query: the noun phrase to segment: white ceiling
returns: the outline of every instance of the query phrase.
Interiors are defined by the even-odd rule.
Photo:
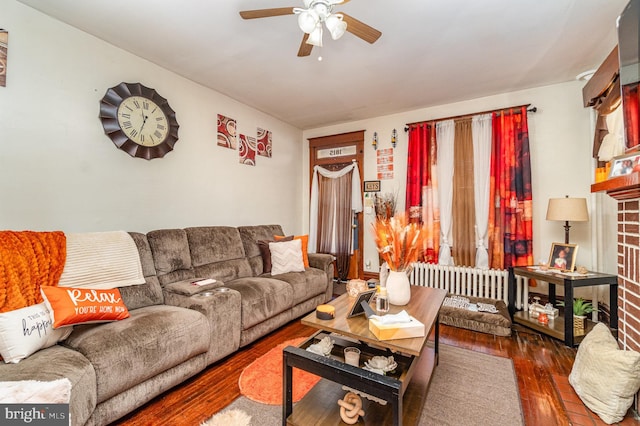
[[[323,48],[317,48],[306,58],[296,57],[302,35],[294,15],[248,20],[241,19],[238,12],[242,10],[303,5],[301,0],[18,0],[43,12],[134,54],[302,129],[306,129],[389,114],[571,80],[579,73],[597,67],[616,44],[615,22],[628,0],[355,0],[335,7],[380,30],[384,35],[372,46],[349,33],[335,42],[325,33]]]

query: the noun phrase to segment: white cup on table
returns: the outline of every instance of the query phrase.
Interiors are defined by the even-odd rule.
[[[347,347],[344,349],[344,353],[345,363],[359,368],[360,351],[358,348],[354,347]]]

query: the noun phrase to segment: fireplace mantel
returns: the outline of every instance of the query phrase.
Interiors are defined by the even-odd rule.
[[[605,192],[616,200],[624,200],[640,198],[640,172],[636,171],[628,175],[611,178],[605,181],[596,183],[591,185],[591,192]]]

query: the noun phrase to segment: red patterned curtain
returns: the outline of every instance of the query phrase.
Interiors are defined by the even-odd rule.
[[[491,165],[490,199],[494,200],[489,216],[489,252],[491,268],[503,269],[512,266],[533,265],[532,224],[532,192],[529,142],[526,106],[517,111],[511,110],[494,113],[493,126],[493,134],[494,142]]]
[[[427,235],[425,239],[424,256],[421,260],[431,263],[437,263],[438,259],[440,227],[439,222],[439,211],[437,199],[437,185],[436,172],[437,148],[434,123],[422,123],[411,126],[409,130],[409,138],[407,172],[406,199],[405,205],[410,222],[419,222],[424,224]]]
[[[623,86],[622,90],[623,94],[623,107],[625,124],[626,140],[626,144],[627,148],[631,148],[640,144],[640,107],[639,109],[640,94],[638,82],[633,84]]]
[[[428,151],[429,131],[431,126],[427,124],[412,125],[409,131],[406,194],[406,201],[405,206],[409,214],[408,216],[411,222],[419,222],[421,217],[422,195],[422,187],[427,184],[429,172],[428,161]]]

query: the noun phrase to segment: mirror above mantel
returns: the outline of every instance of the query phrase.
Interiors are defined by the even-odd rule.
[[[594,158],[598,158],[602,143],[609,131],[606,117],[614,111],[620,104],[621,100],[621,96],[619,72],[619,62],[618,45],[614,48],[588,81],[583,88],[583,103],[584,107],[592,107],[596,112],[597,117],[593,142],[593,149],[592,154]],[[598,166],[605,165],[601,161]]]
[[[618,20],[618,45],[609,55],[583,89],[583,101],[585,107],[593,107],[597,112],[597,118],[593,149],[593,156],[599,160],[598,166],[602,166],[604,161],[612,160],[605,155],[615,156],[614,163],[621,162],[620,158],[626,159],[634,153],[640,152],[640,48],[639,44],[640,24],[640,0],[630,0]],[[605,181],[595,183],[591,187],[591,192],[605,191],[618,200],[640,197],[640,173],[635,166],[631,172],[620,177],[612,173]],[[617,123],[623,123],[624,127],[616,126],[617,131],[607,128],[607,124],[616,116],[621,118]],[[607,145],[612,139],[616,141],[616,152],[607,151]],[[621,104],[621,109],[615,109]],[[610,130],[613,135],[608,135]],[[634,156],[636,162],[638,157]]]
[[[625,138],[627,150],[637,148],[640,144],[640,93],[639,89],[640,79],[640,0],[630,0],[618,20],[618,44],[619,48],[620,80],[625,128]]]

